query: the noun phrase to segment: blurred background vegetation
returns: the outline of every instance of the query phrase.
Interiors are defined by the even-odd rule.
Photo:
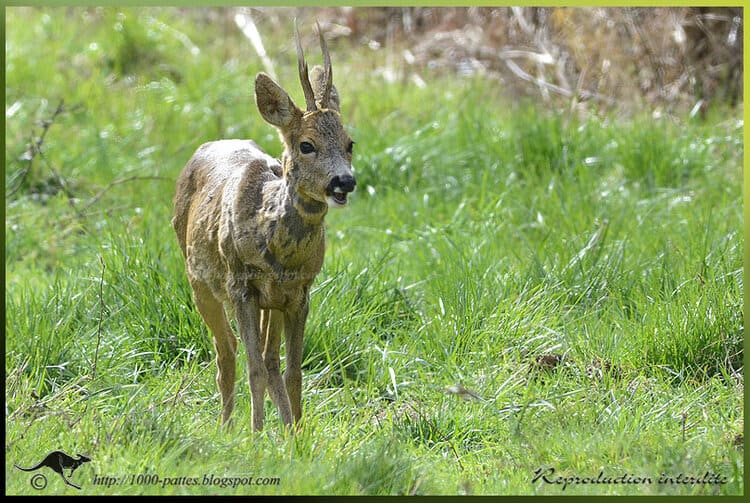
[[[7,26],[38,18],[42,22],[6,42],[8,82],[6,86],[6,196],[14,196],[22,188],[33,193],[73,192],[59,172],[35,181],[29,174],[34,163],[45,160],[40,155],[48,127],[69,112],[81,117],[85,104],[66,102],[60,91],[76,84],[94,100],[109,92],[161,94],[161,103],[172,103],[184,117],[204,123],[204,135],[191,143],[218,137],[247,136],[248,124],[229,123],[232,104],[246,101],[251,89],[247,75],[260,67],[282,82],[295,80],[294,48],[289,36],[292,17],[308,25],[318,21],[336,55],[338,85],[346,91],[383,82],[391,92],[406,96],[408,89],[453,86],[453,82],[483,80],[491,99],[512,104],[533,102],[552,112],[629,119],[643,114],[679,120],[723,115],[728,107],[741,117],[743,82],[743,12],[741,7],[576,8],[550,7],[431,7],[159,8],[115,11],[99,7],[39,9],[20,7],[8,11]],[[28,84],[17,86],[13,82],[29,82],[45,78],[49,95],[37,95]],[[61,16],[77,26],[74,38],[58,28]],[[305,47],[317,46],[313,30],[302,29]],[[153,120],[145,116],[129,121],[137,127],[151,129]],[[215,89],[229,79],[234,81],[226,89],[209,97],[205,89]],[[206,82],[198,83],[191,71],[204,66]],[[36,40],[46,40],[46,47],[58,54],[38,53]],[[209,71],[220,54],[224,76]],[[348,114],[356,124],[358,102],[355,96]],[[97,110],[92,120],[101,120],[114,110]],[[101,141],[116,132],[102,130]],[[147,158],[154,152],[139,150],[140,157]],[[55,68],[48,68],[50,58],[56,58]],[[113,30],[102,38],[104,25]],[[124,111],[137,115],[140,109]]]
[[[404,8],[333,8],[314,11],[329,36],[342,38],[374,49],[389,48],[393,52],[381,74],[387,79],[402,78],[424,83],[424,72],[434,70],[468,76],[477,74],[499,82],[507,95],[540,97],[549,104],[566,104],[587,109],[593,100],[599,110],[647,105],[670,111],[687,110],[704,113],[713,102],[726,102],[734,106],[742,102],[743,68],[743,13],[741,7],[597,8],[533,7],[451,8],[408,7]],[[253,14],[285,29],[289,16],[277,9],[253,9]]]

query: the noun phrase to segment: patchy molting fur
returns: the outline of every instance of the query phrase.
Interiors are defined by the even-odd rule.
[[[172,223],[185,258],[188,278],[193,289],[196,306],[212,332],[217,353],[217,381],[222,397],[222,423],[228,423],[234,404],[235,361],[237,342],[228,320],[226,306],[236,317],[240,338],[245,345],[253,407],[252,428],[257,431],[263,428],[263,396],[267,387],[284,423],[289,424],[301,418],[301,374],[302,340],[308,309],[310,286],[322,267],[325,249],[324,218],[331,203],[330,185],[338,179],[348,179],[348,192],[354,187],[351,165],[351,140],[342,126],[337,89],[324,80],[332,73],[316,66],[310,74],[310,84],[319,107],[311,106],[304,113],[273,80],[261,72],[255,80],[256,103],[263,118],[278,129],[285,148],[280,162],[266,154],[251,140],[221,140],[204,144],[193,155],[178,178]],[[280,334],[283,328],[286,341],[286,369],[283,380],[279,369]],[[302,141],[314,145],[314,152],[301,152]],[[348,200],[344,197],[333,206],[344,206]],[[329,96],[320,96],[324,89],[330,89]],[[325,45],[321,39],[324,54],[328,60]]]

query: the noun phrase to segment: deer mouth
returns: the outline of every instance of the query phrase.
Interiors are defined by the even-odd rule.
[[[348,195],[355,190],[356,182],[353,176],[349,175],[350,176],[337,176],[332,179],[326,190],[326,198],[330,207],[342,207],[348,205]]]
[[[336,187],[332,190],[326,191],[326,196],[330,206],[346,206],[348,203],[348,195],[349,193],[338,187]]]

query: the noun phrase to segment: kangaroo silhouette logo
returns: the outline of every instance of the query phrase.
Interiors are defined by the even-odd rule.
[[[29,472],[34,471],[46,466],[50,468],[61,476],[64,482],[68,485],[80,490],[81,487],[69,481],[65,475],[65,469],[71,470],[67,477],[72,477],[75,470],[84,463],[92,461],[91,459],[79,453],[77,459],[61,451],[54,451],[49,454],[37,465],[30,468],[24,468],[15,464],[15,467],[20,470]],[[41,473],[33,476],[31,480],[31,485],[36,489],[43,489],[47,485],[46,477]]]

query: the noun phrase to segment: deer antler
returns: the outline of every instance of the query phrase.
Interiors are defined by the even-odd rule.
[[[298,63],[300,79],[305,98],[307,111],[312,111],[317,110],[317,107],[313,90],[309,80],[308,67],[304,59],[304,55],[301,44],[299,31],[298,30],[296,17],[294,21],[295,27],[295,39],[298,59]]]
[[[324,92],[320,99],[321,108],[328,108],[331,94],[332,84],[332,67],[329,53],[328,51],[326,42],[321,29],[316,20],[316,25],[320,40],[321,48],[324,59],[324,69],[325,81]]]

